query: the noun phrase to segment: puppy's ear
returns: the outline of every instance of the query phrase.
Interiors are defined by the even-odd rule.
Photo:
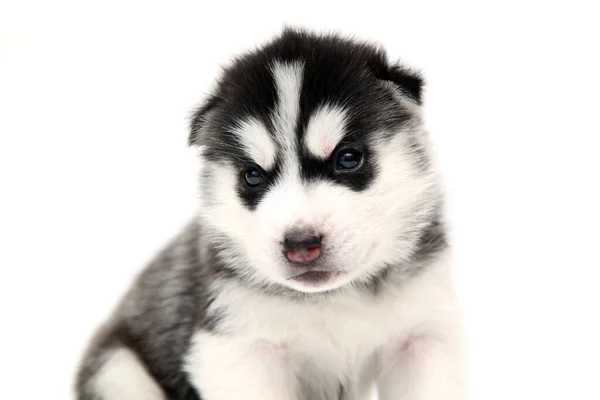
[[[193,112],[190,123],[190,134],[188,138],[188,144],[190,146],[199,144],[199,140],[208,122],[210,116],[213,112],[219,102],[218,98],[215,96],[211,96],[198,108]]]
[[[389,68],[387,72],[387,78],[401,89],[401,91],[415,101],[418,105],[422,105],[422,95],[424,83],[424,80],[420,73],[401,65],[394,65]]]
[[[380,66],[372,70],[377,78],[391,83],[403,93],[417,104],[422,105],[422,97],[423,87],[425,83],[420,73],[401,64],[394,64],[396,65]]]

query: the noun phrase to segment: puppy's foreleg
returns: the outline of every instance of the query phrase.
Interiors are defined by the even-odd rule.
[[[283,345],[263,341],[228,337],[206,333],[198,333],[194,338],[187,360],[187,365],[186,369],[191,380],[204,400],[294,400],[296,396],[296,381],[294,368],[288,349]]]

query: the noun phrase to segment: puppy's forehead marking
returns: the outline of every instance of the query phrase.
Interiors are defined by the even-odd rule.
[[[267,170],[274,166],[276,159],[276,146],[266,126],[256,118],[248,118],[237,123],[233,131],[240,139],[241,144],[245,151],[258,165]]]
[[[323,160],[327,159],[345,135],[346,121],[346,113],[342,108],[330,105],[324,105],[316,110],[310,118],[306,131],[305,141],[305,145],[308,151],[314,156]]]
[[[293,157],[296,152],[296,131],[300,108],[300,96],[302,83],[303,69],[302,63],[298,62],[289,63],[275,62],[272,67],[272,71],[275,83],[277,94],[277,102],[273,117],[273,123],[276,140],[281,147],[283,154],[283,164],[290,170],[297,169],[297,157]]]

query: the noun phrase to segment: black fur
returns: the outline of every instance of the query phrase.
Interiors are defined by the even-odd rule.
[[[274,79],[270,67],[276,62],[301,62],[303,66],[302,88],[300,96],[300,110],[295,134],[298,142],[302,143],[310,116],[321,106],[325,104],[344,107],[348,112],[347,132],[344,142],[345,146],[360,148],[366,155],[364,166],[355,174],[339,174],[334,171],[335,160],[319,160],[303,152],[304,146],[298,146],[303,176],[307,179],[329,179],[357,191],[366,189],[373,180],[377,172],[374,161],[368,157],[371,133],[375,131],[395,131],[412,116],[398,99],[398,93],[390,87],[390,83],[399,91],[415,102],[420,104],[423,81],[418,74],[402,66],[390,64],[383,50],[374,44],[357,42],[337,35],[319,35],[286,28],[281,36],[258,50],[241,56],[225,69],[214,93],[205,105],[199,108],[192,119],[190,143],[207,145],[208,158],[214,161],[226,159],[232,161],[241,174],[253,164],[240,145],[238,137],[232,132],[237,122],[250,117],[258,118],[273,132],[272,115],[277,102],[277,94]],[[276,181],[280,169],[277,165],[272,171],[264,171],[265,184],[256,188],[248,188],[241,178],[238,189],[239,195],[250,209],[254,209],[271,184]]]
[[[165,248],[142,272],[129,292],[117,308],[116,314],[97,334],[85,356],[77,377],[76,386],[79,400],[100,400],[90,391],[89,382],[93,375],[113,350],[123,347],[133,350],[149,373],[164,390],[170,400],[191,400],[200,399],[197,393],[190,385],[185,374],[182,370],[183,357],[189,344],[190,338],[196,326],[210,327],[214,318],[206,312],[211,300],[206,295],[206,285],[208,280],[202,277],[210,271],[205,268],[200,268],[200,260],[198,250],[199,225],[191,223],[178,238]]]
[[[301,61],[304,65],[299,118],[295,135],[300,144],[303,140],[309,116],[322,104],[345,105],[349,115],[343,146],[360,149],[364,155],[363,166],[355,173],[344,173],[335,170],[336,151],[330,160],[322,161],[305,154],[298,154],[302,167],[302,176],[307,180],[328,179],[358,191],[366,189],[378,172],[371,153],[370,133],[374,130],[396,131],[412,117],[399,99],[397,90],[416,103],[420,103],[423,82],[419,75],[401,66],[389,64],[383,51],[372,44],[355,42],[335,35],[319,36],[287,28],[280,37],[258,50],[240,57],[225,70],[216,90],[192,118],[189,143],[206,145],[205,158],[216,163],[226,160],[233,163],[240,172],[238,194],[249,208],[256,207],[264,193],[278,178],[280,165],[263,172],[265,183],[253,189],[244,183],[243,173],[253,162],[243,151],[233,129],[235,122],[250,116],[258,118],[271,130],[271,114],[276,104],[276,87],[269,66],[274,61]],[[246,285],[263,285],[246,281],[227,261],[222,250],[235,245],[228,238],[206,233],[197,223],[192,223],[151,262],[138,277],[110,320],[97,334],[84,356],[77,376],[76,391],[78,400],[100,400],[90,387],[90,383],[112,351],[121,348],[131,349],[149,373],[162,388],[170,400],[200,400],[201,394],[196,393],[183,370],[184,358],[194,331],[200,329],[221,333],[223,319],[227,317],[227,309],[209,310],[213,300],[208,289],[220,280],[236,279]],[[419,247],[413,258],[415,265],[436,254],[447,245],[441,221],[434,215],[427,228],[420,233]],[[355,285],[353,289],[376,295],[394,274],[404,277],[408,267],[395,265],[386,267],[368,283]],[[255,288],[266,294],[315,302],[336,292],[311,294],[301,293],[278,284],[266,284]],[[342,399],[346,390],[341,382],[337,396]],[[204,182],[210,187],[211,174],[205,171]],[[426,155],[415,141],[415,149],[425,159]]]

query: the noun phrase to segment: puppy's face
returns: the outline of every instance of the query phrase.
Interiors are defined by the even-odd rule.
[[[320,37],[289,31],[266,47],[240,58],[225,71],[214,94],[195,116],[191,141],[201,148],[201,206],[203,223],[207,225],[216,246],[222,246],[220,254],[230,269],[250,280],[261,283],[278,283],[303,292],[325,291],[353,282],[367,282],[388,266],[404,262],[412,256],[423,223],[431,211],[435,189],[419,118],[421,80],[409,71],[388,65],[382,53],[375,48],[334,37]]]

